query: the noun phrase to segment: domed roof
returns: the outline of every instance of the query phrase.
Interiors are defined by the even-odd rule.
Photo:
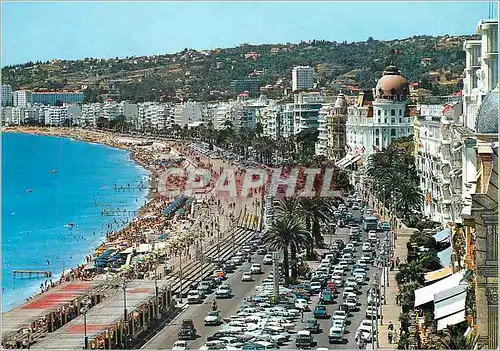
[[[397,67],[393,65],[389,65],[385,70],[382,77],[378,81],[375,91],[377,98],[390,98],[397,97],[402,100],[406,99],[406,95],[408,94],[408,83],[406,79],[401,75]]]
[[[499,103],[499,91],[497,86],[494,90],[490,91],[482,102],[479,109],[476,119],[476,124],[475,128],[477,133],[498,133]]]

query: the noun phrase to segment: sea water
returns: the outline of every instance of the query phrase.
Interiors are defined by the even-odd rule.
[[[2,133],[2,311],[4,312],[25,302],[28,297],[40,291],[41,284],[45,284],[47,278],[13,278],[13,270],[33,270],[52,271],[52,281],[58,280],[62,272],[85,262],[85,256],[106,239],[106,231],[118,229],[134,218],[134,213],[124,212],[137,210],[146,202],[149,172],[132,161],[127,151],[65,138],[11,133]],[[112,211],[113,216],[105,215],[106,211]],[[122,186],[126,191],[117,191]]]

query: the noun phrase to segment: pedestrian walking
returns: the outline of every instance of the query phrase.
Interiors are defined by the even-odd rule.
[[[398,268],[400,263],[400,261],[399,257],[396,257],[396,268]]]
[[[388,340],[389,344],[392,344],[393,338],[393,331],[391,330],[389,330],[388,335]]]

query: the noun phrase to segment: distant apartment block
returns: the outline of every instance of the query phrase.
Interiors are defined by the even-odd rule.
[[[32,103],[32,95],[31,91],[25,90],[18,90],[13,93],[13,106],[16,107],[26,107]]]
[[[13,94],[12,87],[9,85],[2,85],[1,88],[1,98],[2,98],[1,102],[1,106],[12,106],[13,100]]]
[[[202,121],[203,113],[203,107],[201,103],[195,102],[187,102],[185,103],[179,103],[174,106],[173,119],[173,124],[176,124],[182,127],[186,125],[190,125],[190,124]]]
[[[47,105],[55,106],[58,102],[68,104],[74,104],[83,102],[84,98],[83,92],[32,92],[32,102]]]
[[[45,109],[45,125],[59,126],[63,124],[68,118],[69,117],[68,112],[68,107],[66,106],[55,106],[53,107],[49,107]]]
[[[230,87],[232,92],[236,94],[247,92],[251,95],[255,95],[260,93],[260,83],[258,79],[241,79],[237,80],[233,80],[231,83]]]
[[[292,91],[303,90],[308,90],[314,88],[314,68],[307,66],[297,66],[292,69]]]

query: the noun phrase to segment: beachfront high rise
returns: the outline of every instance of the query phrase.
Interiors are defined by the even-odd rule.
[[[49,107],[45,109],[45,125],[58,126],[60,126],[64,124],[69,118],[68,110],[68,106],[55,106],[53,107]]]
[[[2,85],[1,88],[1,106],[5,107],[6,106],[12,106],[13,100],[13,94],[12,87],[9,85]]]
[[[172,123],[178,125],[182,127],[188,125],[192,123],[201,122],[202,120],[203,111],[202,104],[198,102],[186,102],[184,103],[179,103],[174,106],[173,111],[173,118]]]
[[[13,93],[13,106],[16,107],[26,107],[32,103],[32,95],[31,91],[25,90],[18,90]]]
[[[314,68],[307,66],[297,66],[292,69],[292,91],[313,89],[314,85]]]

